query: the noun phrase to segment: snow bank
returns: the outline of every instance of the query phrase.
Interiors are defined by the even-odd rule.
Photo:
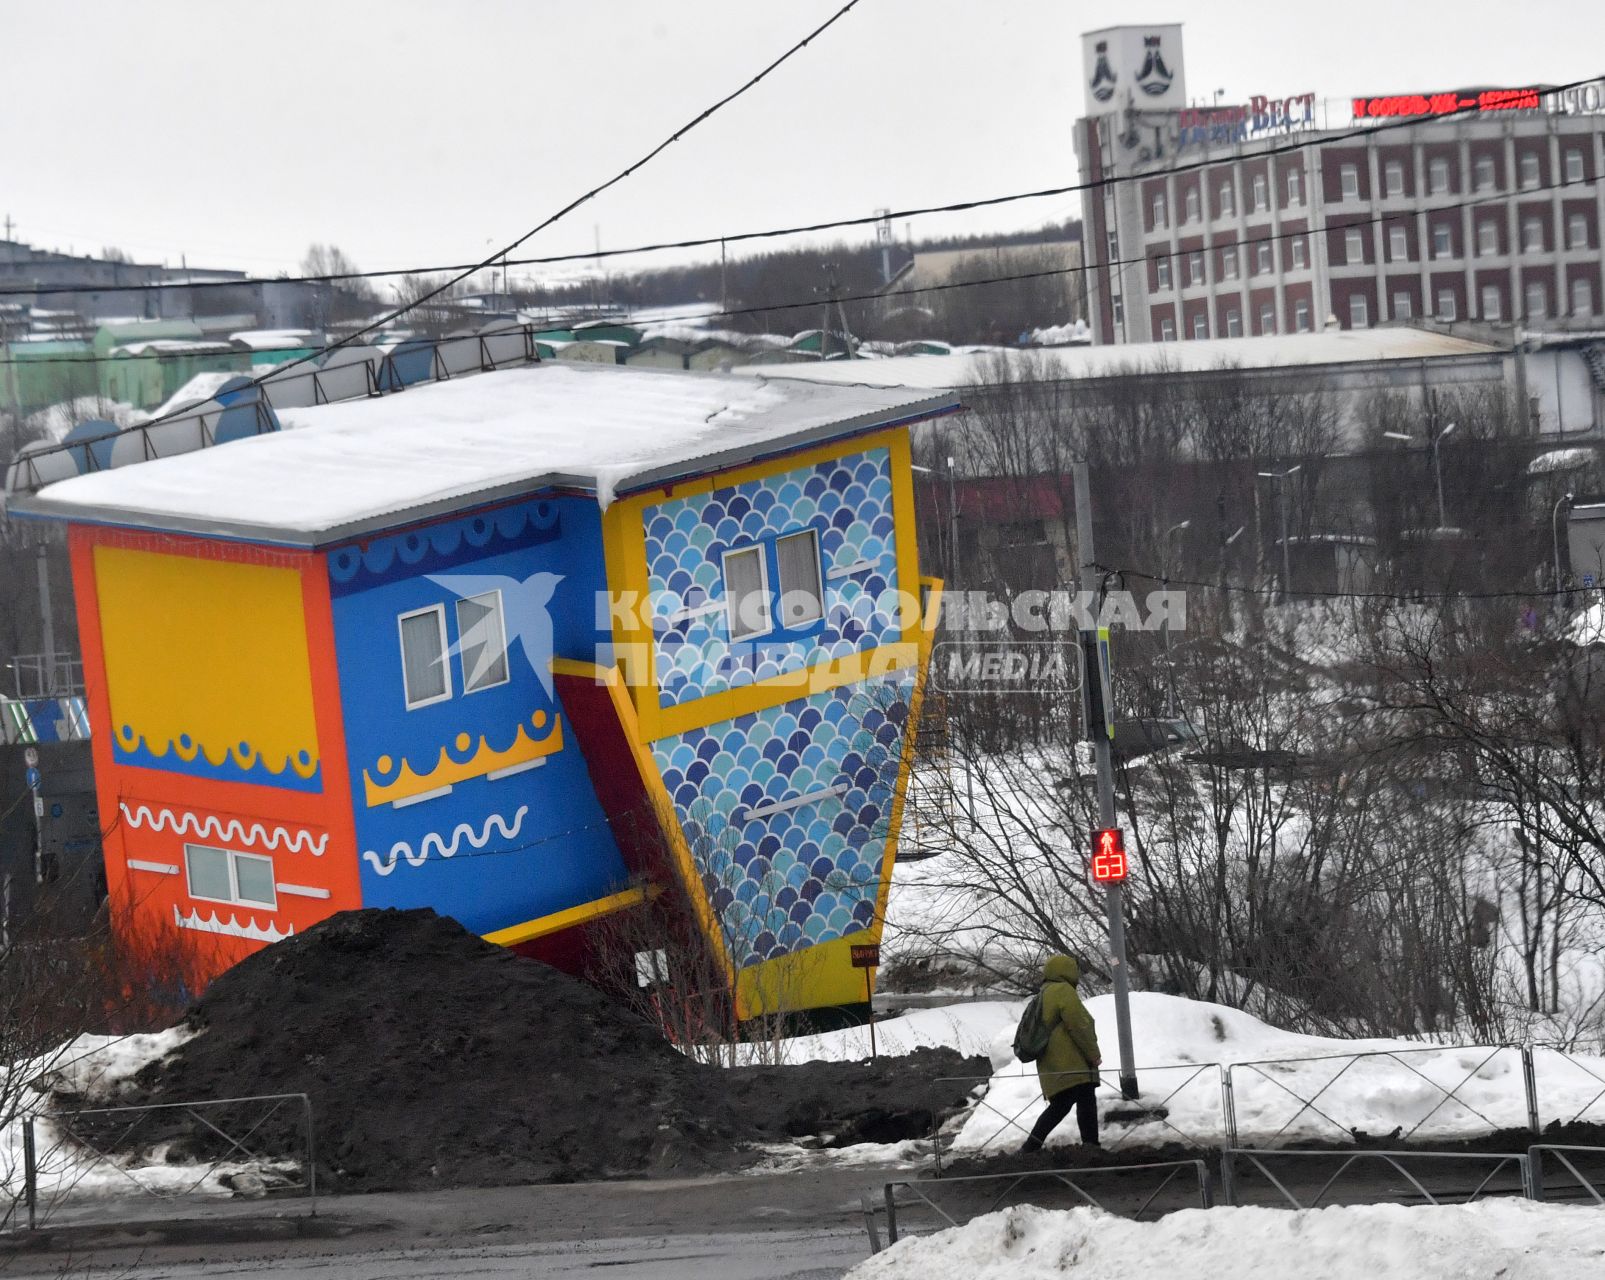
[[[878,1055],[887,1057],[908,1055],[922,1048],[949,1047],[967,1056],[987,1055],[1001,1032],[1011,1040],[1021,1005],[1008,1001],[983,1001],[936,1008],[911,1010],[875,1021],[875,1044]],[[789,1064],[816,1061],[861,1061],[871,1056],[868,1027],[852,1028],[792,1038],[783,1043],[784,1061]],[[769,1060],[766,1046],[743,1046],[742,1065],[756,1064]]]
[[[1605,1274],[1605,1215],[1592,1208],[1500,1200],[1465,1206],[1348,1206],[1296,1212],[1248,1207],[1180,1211],[1152,1223],[1131,1222],[1085,1208],[1055,1212],[1026,1206],[987,1215],[961,1227],[925,1237],[907,1238],[849,1272],[851,1280],[1036,1280],[1073,1275],[1078,1280],[1220,1280],[1280,1280],[1296,1274],[1302,1280],[1368,1280],[1372,1277],[1501,1277],[1505,1280],[1583,1280]]]

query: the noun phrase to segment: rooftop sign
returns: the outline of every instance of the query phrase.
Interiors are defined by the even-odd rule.
[[[1408,94],[1353,98],[1353,115],[1356,120],[1418,116],[1438,116],[1456,113],[1475,114],[1512,110],[1537,110],[1543,106],[1544,91],[1539,86],[1521,88],[1487,89],[1476,91],[1454,91],[1425,94]]]

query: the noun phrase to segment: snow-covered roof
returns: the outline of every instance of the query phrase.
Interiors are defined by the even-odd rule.
[[[849,361],[787,365],[781,374],[774,365],[744,366],[738,372],[746,376],[758,374],[819,382],[928,389],[974,385],[990,378],[1000,357],[1021,372],[1036,370],[1068,380],[1089,379],[1136,371],[1203,372],[1231,367],[1247,369],[1328,365],[1500,353],[1499,347],[1421,329],[1399,327],[1304,334],[1043,349],[1037,350],[996,349],[985,353],[896,357],[878,361]]]
[[[1564,449],[1551,450],[1534,457],[1527,467],[1527,474],[1536,475],[1572,470],[1592,464],[1596,458],[1595,449],[1584,447],[1569,447]]]
[[[254,350],[269,350],[292,349],[310,345],[314,339],[321,339],[315,331],[307,329],[267,329],[237,331],[228,335],[230,341],[242,344]]]
[[[35,514],[317,546],[501,498],[557,487],[593,493],[606,506],[616,493],[662,484],[876,427],[955,410],[955,397],[628,367],[547,363],[412,387],[402,393],[279,412],[284,429],[192,452],[58,481],[17,505]]]

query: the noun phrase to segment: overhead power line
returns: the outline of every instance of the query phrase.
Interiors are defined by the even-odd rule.
[[[60,292],[136,292],[157,289],[228,289],[261,284],[328,283],[458,271],[470,274],[493,267],[558,265],[673,250],[703,248],[871,225],[885,221],[960,212],[1090,191],[1151,179],[1155,173],[1114,174],[1100,179],[1001,195],[795,225],[540,257],[505,257],[501,254],[478,263],[450,263],[334,273],[248,277],[234,280],[166,281],[97,285],[39,282],[29,285],[0,286],[0,296]],[[1201,159],[1170,167],[1164,174],[1180,174],[1309,148],[1338,145],[1359,137],[1434,124],[1445,119],[1478,112],[1475,105],[1444,112],[1427,119],[1405,118],[1360,126],[1311,141],[1291,141],[1253,152],[1252,157],[1234,156]],[[1597,82],[1605,76],[1593,76],[1543,90],[1553,94]]]
[[[1403,212],[1380,213],[1366,218],[1351,219],[1321,228],[1245,234],[1229,239],[1220,239],[1201,249],[1178,252],[1177,256],[1261,245],[1413,219],[1417,213],[1436,214],[1499,204],[1511,198],[1511,193],[1496,193],[1425,206]],[[1102,262],[1036,270],[887,291],[883,289],[837,297],[832,300],[844,303],[891,299],[1086,273],[1103,269],[1147,264],[1150,258],[1174,256],[1168,253],[1110,259]],[[662,324],[754,315],[820,307],[818,295],[803,300],[775,302],[716,311],[702,310],[675,315],[653,315],[643,323]],[[65,355],[30,359],[14,356],[0,360],[0,366],[11,364],[45,365],[114,363],[128,357]],[[1599,179],[1580,178],[1527,187],[1519,194],[1526,196],[1596,185]],[[483,330],[477,336],[491,336],[519,331],[531,325],[510,322],[502,327]],[[312,350],[299,364],[351,343],[350,337]],[[155,353],[145,358],[183,359],[191,352]],[[619,324],[637,319],[631,312],[611,318]],[[280,369],[291,367],[290,361],[265,375],[270,378]],[[370,333],[387,319],[358,332]]]
[[[1574,594],[1586,596],[1599,594],[1605,587],[1559,587],[1522,590],[1464,592],[1447,591],[1391,592],[1322,590],[1298,590],[1290,593],[1295,596],[1332,599],[1383,600],[1404,603],[1461,600],[1517,600],[1550,599]],[[1099,565],[1099,569],[1111,575],[1122,575],[1156,583],[1167,583],[1171,586],[1280,599],[1281,587],[1259,587],[1245,584],[1202,581],[1162,575],[1132,568]]]

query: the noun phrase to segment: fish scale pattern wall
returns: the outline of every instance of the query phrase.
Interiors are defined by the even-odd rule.
[[[900,639],[895,531],[889,450],[879,448],[648,507],[643,512],[649,585],[655,618],[655,665],[660,705],[666,708],[784,674]],[[808,528],[818,530],[825,591],[825,622],[807,635],[731,642],[726,611],[718,607],[725,599],[722,558],[726,551]],[[683,609],[690,613],[675,623],[667,620]]]
[[[735,964],[744,968],[868,928],[873,923],[894,792],[910,707],[913,673],[902,671],[654,742],[655,758]],[[820,798],[759,817],[747,816],[750,809],[805,796]]]

